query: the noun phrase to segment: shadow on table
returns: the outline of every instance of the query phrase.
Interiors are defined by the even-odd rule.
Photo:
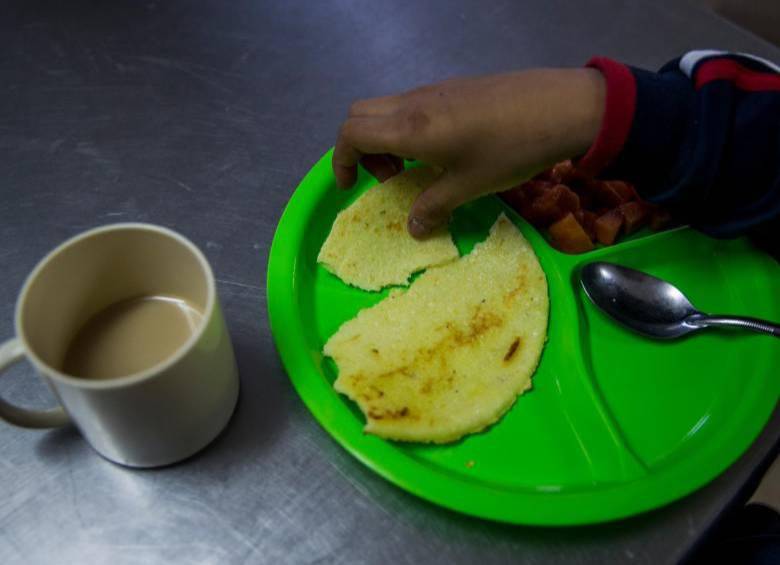
[[[48,462],[56,462],[64,459],[84,448],[91,449],[83,439],[75,426],[68,425],[63,427],[46,432],[38,441],[36,447],[36,452],[40,457]]]

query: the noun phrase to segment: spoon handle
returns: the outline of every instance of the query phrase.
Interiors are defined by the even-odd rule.
[[[780,337],[780,325],[763,320],[749,317],[718,315],[705,315],[689,322],[698,327],[719,326],[735,327]]]

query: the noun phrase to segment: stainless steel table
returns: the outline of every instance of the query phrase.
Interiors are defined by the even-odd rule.
[[[780,434],[778,413],[744,457],[708,487],[664,509],[618,523],[574,529],[512,527],[475,520],[426,504],[375,476],[348,455],[320,429],[298,399],[278,361],[267,325],[264,282],[267,253],[277,220],[299,179],[332,142],[338,125],[351,99],[397,91],[444,77],[546,65],[578,65],[594,53],[653,68],[689,48],[712,47],[749,51],[779,60],[778,50],[687,3],[528,0],[408,2],[308,1],[58,1],[19,0],[0,5],[0,337],[11,336],[13,299],[33,265],[56,243],[88,227],[116,221],[149,221],[178,229],[202,247],[214,267],[240,367],[243,394],[229,429],[203,453],[181,464],[160,470],[130,471],[99,458],[71,428],[47,433],[0,426],[0,563],[89,563],[394,562],[662,563],[679,560],[735,498],[768,457]],[[3,396],[30,405],[50,404],[53,400],[24,364],[0,380]]]

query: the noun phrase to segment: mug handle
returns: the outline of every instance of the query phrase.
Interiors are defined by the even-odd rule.
[[[0,398],[0,418],[11,424],[27,428],[50,428],[62,426],[68,423],[69,419],[63,408],[59,407],[45,411],[30,410],[13,405]],[[0,345],[0,373],[12,365],[24,358],[25,350],[19,338],[13,338]]]

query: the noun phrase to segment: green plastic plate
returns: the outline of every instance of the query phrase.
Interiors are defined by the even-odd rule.
[[[337,213],[375,182],[362,172],[356,190],[338,191],[330,168],[330,151],[312,168],[293,195],[279,223],[270,252],[267,283],[270,324],[283,364],[306,406],[332,437],[363,463],[401,488],[442,506],[474,516],[517,524],[568,525],[612,520],[652,509],[684,496],[716,477],[746,450],[770,417],[780,394],[780,342],[771,336],[713,330],[671,342],[650,341],[613,324],[591,305],[578,284],[578,268],[592,260],[607,260],[643,270],[675,283],[704,311],[780,319],[780,266],[745,240],[718,241],[686,228],[641,236],[614,246],[574,256],[556,252],[538,232],[506,208],[497,197],[487,197],[457,210],[451,228],[458,248],[463,255],[484,237],[500,211],[506,211],[535,249],[548,279],[551,307],[547,343],[530,392],[524,395],[494,427],[444,446],[396,443],[362,433],[364,419],[354,404],[331,388],[338,369],[320,353],[327,338],[360,310],[381,301],[388,292],[369,293],[348,286],[315,263]]]

